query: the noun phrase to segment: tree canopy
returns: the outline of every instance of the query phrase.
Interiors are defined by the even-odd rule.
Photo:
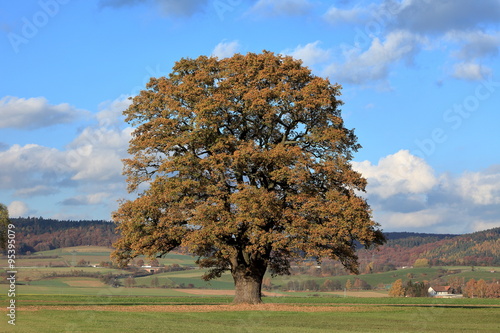
[[[366,180],[350,165],[354,153],[360,148],[353,130],[345,128],[340,109],[340,86],[315,75],[298,60],[264,51],[260,54],[249,53],[222,59],[201,56],[196,59],[182,59],[176,63],[169,77],[152,78],[124,113],[128,122],[135,127],[129,148],[130,158],[124,161],[129,191],[139,193],[135,200],[123,201],[113,217],[121,234],[112,257],[123,265],[138,255],[161,256],[181,245],[198,257],[198,265],[210,269],[204,278],[212,279],[229,270],[233,276],[236,288],[235,302],[259,303],[263,274],[269,269],[272,274],[288,274],[291,260],[306,257],[339,259],[351,272],[357,272],[356,242],[366,247],[384,243],[384,237],[371,217],[370,207],[358,193],[365,190]]]

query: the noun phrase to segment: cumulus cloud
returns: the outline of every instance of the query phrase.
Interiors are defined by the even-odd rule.
[[[312,4],[307,0],[258,0],[256,4],[250,9],[250,13],[257,14],[263,16],[268,16],[272,17],[277,16],[299,16],[308,14],[312,8]]]
[[[69,145],[70,149],[67,153],[69,162],[74,173],[71,179],[81,181],[100,181],[121,179],[122,158],[126,157],[126,152],[131,135],[132,129],[128,128],[118,131],[112,129],[98,128],[87,128]]]
[[[54,194],[59,192],[60,190],[54,187],[52,187],[44,185],[37,185],[37,186],[26,188],[21,188],[15,191],[14,195],[20,197],[25,197],[27,198],[37,196],[45,196]]]
[[[447,189],[450,191],[456,191],[461,196],[464,201],[469,201],[476,205],[486,206],[489,205],[496,205],[500,204],[500,172],[486,171],[481,172],[465,172],[460,178],[449,180],[446,185]]]
[[[128,143],[131,137],[132,127],[120,128],[118,125],[119,120],[123,119],[122,112],[131,103],[125,95],[115,100],[101,105],[101,110],[96,116],[98,123],[97,125],[88,127],[82,130],[80,134],[68,145],[65,154],[67,162],[72,172],[71,180],[76,181],[115,181],[122,180],[121,172],[122,166],[121,160],[127,156]]]
[[[372,12],[367,8],[357,7],[350,9],[342,9],[335,7],[331,7],[324,16],[325,20],[332,24],[337,24],[350,23],[348,24],[356,23],[360,23],[366,20],[368,15]]]
[[[358,162],[354,162],[353,167],[365,177],[369,179],[368,192],[386,198],[399,193],[407,193],[416,194],[425,193],[431,189],[437,184],[437,180],[431,167],[422,159],[413,155],[407,150],[402,150],[394,154],[389,155],[379,160],[378,165],[373,165],[370,161]]]
[[[147,4],[155,4],[164,15],[171,16],[190,16],[204,9],[208,3],[208,0],[181,0],[183,1],[175,0],[101,0],[100,3],[101,7],[108,7],[117,8],[127,6],[131,6],[140,4],[144,3]]]
[[[72,106],[66,103],[55,105],[50,104],[44,97],[30,98],[26,99],[12,96],[6,96],[0,100],[0,128],[35,129],[65,123],[69,123],[88,113],[82,110],[79,110]]]
[[[9,206],[8,204],[9,217],[14,218],[22,216],[26,216],[30,211],[30,210],[27,204],[21,201],[13,201]]]
[[[453,67],[452,77],[464,80],[479,80],[492,73],[488,65],[479,64],[478,60],[488,57],[497,57],[500,44],[500,36],[498,32],[493,33],[487,28],[489,24],[496,24],[500,22],[500,1],[496,0],[473,1],[465,0],[438,0],[434,1],[424,0],[384,0],[386,1],[367,3],[363,8],[357,5],[346,8],[330,7],[323,17],[330,24],[351,24],[356,34],[351,45],[343,48],[344,60],[332,64],[326,69],[325,75],[335,75],[344,82],[356,84],[364,84],[370,81],[386,80],[392,69],[391,65],[404,58],[411,61],[416,53],[423,51],[430,51],[434,48],[448,49],[452,43],[458,44],[458,50],[449,51],[449,56],[462,60]],[[402,48],[391,49],[390,40],[402,42],[401,35],[406,35]],[[387,50],[385,58],[376,57],[379,49]]]
[[[344,55],[345,63],[332,63],[326,70],[326,74],[333,76],[337,81],[358,84],[363,84],[372,81],[385,80],[388,76],[390,67],[394,64],[402,60],[411,63],[415,54],[419,51],[419,47],[427,41],[424,38],[406,31],[395,31],[387,35],[383,42],[378,38],[374,38],[368,50],[361,52],[356,48],[346,49]]]
[[[485,23],[500,22],[500,1],[496,0],[484,0],[480,1],[460,0],[443,0],[439,1],[419,0],[407,0],[401,2],[398,9],[395,12],[395,25],[397,29],[405,29],[422,33],[444,33],[451,30],[462,30],[473,29]]]
[[[68,165],[65,153],[53,148],[49,148],[34,144],[29,144],[22,146],[17,144],[10,147],[8,150],[0,152],[0,188],[7,189],[23,189],[52,184],[53,185],[63,185],[71,173],[71,169]]]
[[[461,233],[487,229],[500,226],[500,169],[500,165],[493,166],[485,170],[454,175],[446,174],[436,175],[433,169],[422,159],[411,154],[406,149],[382,158],[376,165],[368,161],[360,162],[353,162],[353,168],[362,174],[368,181],[367,191],[365,195],[374,212],[375,220],[380,223],[385,230],[413,231],[447,233]]]
[[[458,79],[473,81],[479,81],[484,79],[492,74],[492,70],[488,67],[475,63],[468,62],[459,63],[454,65],[453,76]]]
[[[409,229],[433,227],[443,221],[442,213],[433,209],[426,209],[424,210],[416,211],[404,213],[396,212],[386,212],[382,213],[379,217],[383,219],[384,227],[394,229],[408,230]]]
[[[81,130],[79,134],[72,142],[62,149],[51,148],[35,144],[19,145],[13,145],[0,152],[0,188],[5,193],[9,193],[18,198],[30,198],[56,194],[60,204],[64,206],[80,204],[85,205],[107,204],[110,211],[116,208],[116,200],[126,194],[124,177],[122,173],[122,159],[127,157],[128,143],[131,137],[132,128],[123,126],[120,122],[123,118],[121,113],[131,102],[124,96],[118,99],[101,104],[99,113],[94,116],[94,124]],[[24,215],[30,210],[18,202],[13,206],[17,216]],[[75,190],[79,195],[74,195]]]
[[[82,195],[66,199],[61,203],[64,205],[70,206],[91,205],[96,205],[105,203],[106,199],[108,199],[111,195],[110,193],[104,192],[100,192],[98,193],[94,193],[87,195]]]
[[[289,55],[296,59],[302,60],[305,65],[310,66],[320,63],[322,63],[330,59],[331,55],[331,51],[326,49],[321,48],[319,45],[322,42],[318,41],[314,41],[316,42],[306,44],[305,46],[299,45],[295,49],[291,50],[285,50],[280,53]]]
[[[100,111],[95,115],[98,122],[99,127],[116,127],[122,125],[124,121],[123,111],[124,111],[129,107],[132,102],[129,97],[124,95],[112,101],[107,101],[100,103],[98,107]]]
[[[232,41],[230,42],[221,42],[215,46],[214,50],[213,50],[211,55],[216,57],[220,59],[230,57],[237,53],[240,47],[240,45],[238,41]]]
[[[449,32],[445,35],[445,39],[453,42],[462,44],[461,49],[453,54],[458,58],[464,60],[472,60],[492,56],[497,56],[499,52],[500,42],[500,32],[492,33],[487,33],[481,30],[469,31],[460,31],[454,30]]]
[[[483,80],[486,77],[490,76],[493,72],[491,68],[485,65],[478,63],[486,59],[497,56],[500,45],[500,33],[487,33],[480,30],[466,31],[460,31],[454,30],[449,32],[445,35],[444,40],[460,45],[458,50],[451,53],[453,57],[462,60],[453,66],[452,76],[457,79],[473,81]]]

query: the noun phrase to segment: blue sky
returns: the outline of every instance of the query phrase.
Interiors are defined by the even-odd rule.
[[[130,198],[121,171],[132,129],[123,120],[121,113],[128,105],[128,97],[137,94],[151,77],[167,75],[175,62],[183,57],[211,55],[221,58],[237,53],[271,51],[300,58],[315,73],[343,86],[343,116],[348,127],[355,128],[362,147],[352,163],[369,181],[366,195],[375,219],[387,231],[409,231],[463,233],[500,226],[500,164],[499,149],[500,61],[500,0],[370,0],[366,1],[266,0],[33,0],[2,2],[0,7],[0,201],[8,206],[11,216],[39,216],[63,219],[109,219],[120,198]]]

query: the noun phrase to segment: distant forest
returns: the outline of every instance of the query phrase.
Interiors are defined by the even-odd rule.
[[[500,228],[496,228],[469,234],[457,235],[390,232],[386,234],[388,242],[378,250],[363,250],[359,251],[360,262],[370,262],[377,265],[393,265],[397,267],[408,266],[446,266],[450,265],[469,266],[500,266]]]
[[[45,219],[41,217],[28,217],[26,218],[11,218],[10,220],[16,227],[16,233],[17,251],[24,254],[50,250],[59,248],[86,245],[106,246],[111,247],[112,243],[117,240],[118,236],[115,231],[116,225],[112,222],[100,220],[84,220],[76,221]]]
[[[388,240],[387,244],[376,250],[358,250],[361,272],[393,270],[397,267],[418,265],[419,266],[463,265],[470,266],[500,266],[500,227],[488,230],[463,235],[398,232],[391,232],[385,233]],[[16,227],[17,250],[22,254],[28,254],[65,247],[89,245],[105,246],[109,247],[117,240],[118,236],[115,231],[116,225],[110,221],[94,220],[71,221],[47,219],[40,217],[29,217],[25,218],[12,218],[11,221]]]

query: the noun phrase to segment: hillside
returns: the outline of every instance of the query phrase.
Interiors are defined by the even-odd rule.
[[[58,220],[30,217],[26,218],[13,218],[9,220],[16,226],[16,240],[18,245],[17,251],[22,254],[51,250],[64,247],[68,247],[84,245],[93,245],[110,247],[117,238],[115,231],[115,225],[108,221],[76,221]]]
[[[484,231],[461,235],[399,232],[386,232],[388,243],[377,250],[360,250],[359,254],[361,266],[361,272],[369,270],[374,271],[385,271],[404,266],[413,266],[418,259],[427,259],[430,265],[500,266],[500,227]],[[64,221],[49,219],[29,217],[10,219],[16,226],[17,233],[18,249],[21,253],[44,251],[58,248],[84,245],[111,246],[118,236],[115,232],[115,225],[108,221]]]
[[[404,266],[413,266],[418,259],[426,259],[431,266],[448,265],[487,266],[496,266],[500,265],[500,227],[488,230],[467,234],[459,235],[420,234],[416,233],[385,233],[389,241],[378,250],[360,251],[359,255],[362,262],[374,263],[375,265],[382,266],[386,265],[399,267]],[[425,264],[425,261],[420,261],[420,264]]]

